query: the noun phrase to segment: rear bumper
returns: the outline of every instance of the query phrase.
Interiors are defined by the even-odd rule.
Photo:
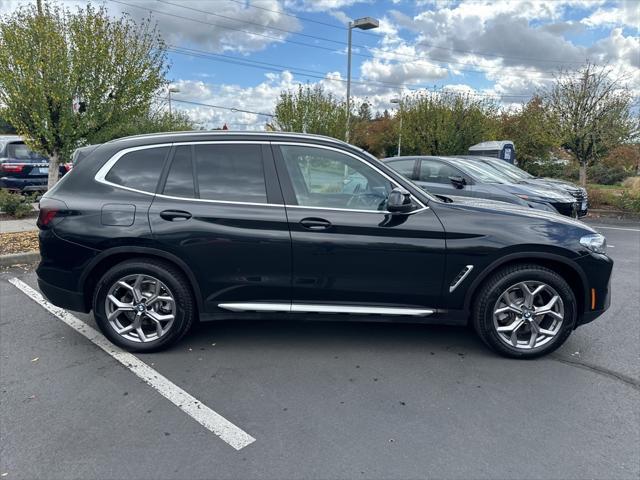
[[[86,305],[83,293],[81,292],[69,291],[46,282],[40,278],[38,278],[38,285],[40,290],[47,300],[56,306],[66,309],[81,312],[87,313],[89,310]]]
[[[80,280],[86,267],[95,256],[97,252],[93,250],[65,240],[59,237],[51,230],[41,230],[39,236],[41,261],[36,270],[39,287],[46,298],[56,306],[80,312],[88,312],[90,308],[84,294],[84,289]]]
[[[1,177],[0,180],[0,188],[4,188],[9,190],[13,190],[23,192],[41,192],[47,190],[47,177],[39,178],[23,178]]]

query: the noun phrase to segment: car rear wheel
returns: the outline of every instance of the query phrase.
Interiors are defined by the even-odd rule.
[[[484,342],[495,351],[505,356],[516,358],[535,358],[549,353],[561,346],[566,340],[574,328],[576,320],[576,304],[575,295],[566,281],[557,273],[538,265],[514,265],[506,268],[491,276],[476,298],[473,319],[474,328]]]
[[[93,310],[96,321],[101,330],[112,342],[129,351],[153,351],[165,348],[176,342],[185,335],[190,328],[195,318],[195,309],[191,289],[188,282],[182,273],[168,263],[151,259],[140,259],[127,261],[116,265],[106,272],[96,286],[93,301]]]

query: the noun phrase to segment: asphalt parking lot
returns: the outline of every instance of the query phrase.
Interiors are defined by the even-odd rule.
[[[627,478],[640,478],[640,222],[597,219],[589,222],[607,236],[615,266],[612,282],[612,308],[595,322],[578,329],[554,355],[533,361],[506,360],[489,352],[469,329],[368,323],[219,322],[200,325],[176,347],[164,353],[137,355],[140,360],[255,439],[239,451],[208,430],[123,365],[8,282],[15,277],[35,288],[35,275],[30,267],[8,269],[0,274],[0,471],[3,479],[109,478],[148,479],[199,478],[242,479],[379,478]],[[91,316],[77,315],[83,321],[93,326]]]

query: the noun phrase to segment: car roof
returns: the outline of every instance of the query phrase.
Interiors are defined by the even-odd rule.
[[[458,157],[435,156],[423,155],[411,155],[413,156],[388,157],[380,160],[384,162],[389,162],[399,160],[410,160],[425,159],[430,160],[449,161]]]
[[[0,142],[7,143],[17,141],[24,141],[23,137],[16,135],[0,135]]]
[[[132,136],[111,140],[106,144],[127,144],[126,146],[144,145],[158,143],[165,143],[200,141],[215,140],[245,140],[249,139],[257,141],[303,140],[307,143],[328,143],[343,146],[352,146],[341,140],[327,136],[292,132],[258,132],[219,130],[215,131],[194,131],[172,132],[165,132]]]

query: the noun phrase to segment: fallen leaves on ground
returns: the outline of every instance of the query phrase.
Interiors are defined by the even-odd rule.
[[[38,239],[38,231],[29,231],[27,232],[18,232],[4,233],[0,234],[0,255],[21,253],[39,250]]]

